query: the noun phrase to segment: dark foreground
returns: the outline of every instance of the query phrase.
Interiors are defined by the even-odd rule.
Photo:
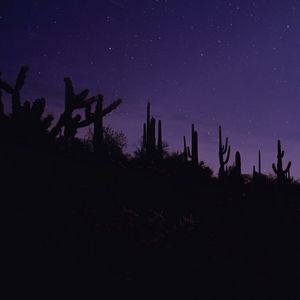
[[[21,151],[22,155],[12,155],[9,149],[1,149],[1,203],[5,233],[2,246],[5,250],[4,259],[5,284],[9,284],[10,296],[36,295],[40,298],[72,298],[76,295],[84,300],[93,296],[99,299],[266,299],[297,299],[300,295],[300,217],[299,204],[300,188],[298,184],[277,185],[271,182],[245,184],[234,182],[221,183],[200,171],[192,171],[184,167],[158,169],[153,167],[143,167],[135,165],[106,164],[95,161],[92,157],[76,158],[66,154],[59,156],[44,152]]]

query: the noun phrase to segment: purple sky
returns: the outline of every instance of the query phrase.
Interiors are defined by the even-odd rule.
[[[300,1],[284,0],[239,1],[211,0],[156,0],[66,0],[56,1],[0,0],[0,68],[4,80],[13,81],[22,63],[30,66],[28,81],[22,92],[26,100],[44,96],[48,101],[48,110],[58,115],[63,107],[64,88],[63,83],[64,76],[72,77],[76,89],[89,88],[92,94],[102,93],[108,103],[118,97],[123,98],[124,102],[121,107],[105,119],[105,123],[125,133],[128,139],[128,152],[136,148],[141,135],[147,101],[151,101],[153,114],[163,120],[164,138],[172,150],[182,150],[182,136],[186,135],[190,140],[190,126],[193,121],[199,133],[199,156],[217,172],[218,166],[217,126],[222,123],[224,136],[228,136],[233,151],[241,151],[244,172],[249,172],[256,161],[258,149],[262,150],[262,162],[265,172],[271,172],[271,163],[276,160],[276,142],[279,137],[286,152],[284,161],[293,160],[291,171],[294,176],[300,177]]]

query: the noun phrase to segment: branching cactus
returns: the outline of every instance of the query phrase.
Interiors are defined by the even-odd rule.
[[[163,158],[163,148],[162,127],[162,121],[158,119],[157,133],[158,131],[157,139],[156,136],[156,120],[155,118],[151,116],[151,110],[150,104],[148,101],[147,106],[147,116],[146,123],[143,124],[143,131],[142,152],[149,161],[159,160]]]
[[[225,177],[227,173],[226,169],[226,165],[228,164],[230,156],[230,147],[228,144],[228,137],[226,137],[225,145],[223,145],[222,140],[222,129],[220,125],[219,128],[219,161],[220,165],[219,172],[219,179],[221,179]],[[224,160],[224,156],[226,155],[226,157]]]
[[[21,111],[21,107],[20,92],[25,82],[26,76],[27,73],[29,68],[26,66],[22,66],[20,70],[15,83],[14,86],[9,84],[1,79],[0,80],[0,89],[4,90],[7,93],[11,95],[12,99],[12,115],[15,116]]]
[[[66,96],[66,109],[64,113],[62,114],[55,127],[52,128],[51,132],[54,137],[60,134],[63,127],[64,127],[64,139],[69,140],[74,138],[79,128],[87,127],[93,123],[93,142],[94,152],[100,152],[103,147],[103,118],[114,110],[122,103],[121,99],[116,100],[111,104],[105,108],[103,108],[103,96],[101,95],[95,96],[85,100],[87,93],[83,91],[79,96],[74,96],[73,100],[69,100],[73,97]],[[81,120],[81,116],[78,114],[73,117],[73,111],[77,108],[85,108],[85,119]],[[66,89],[69,89],[69,92],[66,92],[74,95],[71,87],[69,81],[66,84]],[[96,102],[95,112],[91,112],[91,105]]]
[[[95,112],[91,113],[86,110],[86,115],[88,120],[92,120],[94,125],[93,142],[94,152],[99,153],[103,150],[103,136],[104,132],[103,123],[103,118],[114,110],[122,103],[122,99],[118,99],[105,108],[103,108],[103,96],[99,95],[96,100],[96,105]]]
[[[25,101],[22,105],[21,101],[20,92],[25,82],[27,72],[29,70],[27,66],[23,66],[20,70],[15,83],[14,87],[10,85],[4,81],[0,79],[0,115],[4,118],[4,108],[2,100],[2,90],[3,90],[12,96],[12,117],[18,117],[14,120],[17,121],[20,127],[15,131],[15,134],[26,134],[27,137],[32,136],[36,136],[36,134],[41,134],[46,133],[51,124],[53,120],[53,116],[50,114],[44,117],[43,115],[45,111],[46,102],[44,98],[37,99],[31,103],[29,101]]]
[[[190,152],[190,147],[187,146],[185,135],[183,140],[184,142],[184,153],[183,151],[184,161],[187,162],[190,158],[193,166],[198,166],[199,163],[198,158],[198,133],[195,129],[195,127],[193,123],[192,125],[191,137],[192,141],[191,150]]]
[[[285,152],[282,150],[281,149],[281,143],[279,139],[277,142],[277,164],[276,166],[273,162],[272,167],[274,171],[277,176],[277,181],[281,183],[282,182],[286,181],[289,177],[290,179],[290,173],[291,161],[290,161],[285,169],[283,168],[283,164],[282,160],[284,156]]]
[[[78,114],[73,119],[73,110],[77,109],[90,107],[92,103],[96,101],[96,97],[87,98],[89,91],[86,89],[75,95],[73,84],[70,78],[66,77],[64,80],[65,84],[65,109],[60,121],[58,124],[64,126],[64,135],[65,139],[73,138],[76,133],[78,128],[88,126],[89,124],[84,126],[82,125],[89,122],[83,122],[85,123],[80,122],[81,118]],[[90,125],[92,122],[90,119]],[[57,129],[54,131],[57,132]]]

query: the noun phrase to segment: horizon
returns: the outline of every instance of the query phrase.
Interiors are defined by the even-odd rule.
[[[230,161],[231,165],[236,150],[241,152],[243,173],[251,174],[253,164],[257,165],[258,150],[262,150],[262,169],[265,174],[273,174],[271,164],[276,161],[276,143],[279,138],[285,151],[284,166],[292,160],[291,175],[300,179],[300,140],[298,131],[300,88],[300,66],[298,37],[300,32],[300,3],[296,1],[273,1],[271,6],[269,1],[206,1],[202,2],[162,1],[76,1],[67,1],[12,1],[4,3],[0,15],[0,29],[2,37],[2,62],[0,66],[2,78],[10,83],[14,81],[20,65],[27,64],[30,68],[22,94],[23,100],[45,97],[47,102],[47,112],[53,112],[56,117],[62,112],[64,95],[63,78],[68,75],[73,79],[76,92],[87,87],[92,95],[102,93],[107,104],[119,97],[123,98],[123,104],[103,121],[114,129],[123,131],[128,140],[128,151],[132,152],[138,147],[146,115],[146,104],[150,100],[153,115],[162,120],[163,138],[169,145],[170,151],[182,151],[184,134],[190,144],[191,123],[194,123],[199,135],[199,158],[216,173],[218,169],[218,153],[217,134],[218,126],[222,125],[224,137],[228,136],[232,151]],[[5,108],[10,107],[9,98],[5,94]]]

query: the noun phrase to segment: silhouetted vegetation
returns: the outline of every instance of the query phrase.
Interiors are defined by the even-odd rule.
[[[214,177],[212,171],[198,156],[198,134],[193,123],[191,133],[191,149],[187,145],[185,136],[183,152],[171,153],[166,152],[161,119],[157,124],[150,111],[150,103],[147,104],[146,121],[143,126],[142,145],[133,156],[125,155],[126,138],[123,134],[103,124],[103,119],[123,102],[119,99],[104,108],[102,95],[88,97],[88,89],[76,94],[70,78],[65,78],[64,110],[55,122],[54,116],[45,113],[46,101],[40,98],[32,102],[22,101],[21,94],[28,68],[22,66],[14,87],[0,79],[0,136],[1,196],[5,218],[9,263],[8,272],[18,287],[34,282],[36,288],[50,285],[53,291],[54,282],[60,281],[65,288],[70,285],[73,292],[85,282],[96,287],[99,293],[109,292],[108,298],[120,299],[125,297],[144,299],[172,298],[191,299],[295,299],[300,296],[299,281],[300,186],[290,175],[291,161],[283,168],[283,153],[280,140],[277,145],[277,163],[272,165],[277,179],[262,174],[260,150],[258,172],[253,167],[253,176],[243,174],[241,153],[236,151],[234,164],[229,167],[230,147],[227,137],[223,145],[221,125],[219,129],[219,147],[216,151],[220,165],[218,177]],[[4,112],[3,97],[8,94],[11,98],[12,107],[10,115]],[[76,135],[78,129],[85,127],[90,130],[87,138],[79,139]],[[79,109],[85,115],[82,121]]]

